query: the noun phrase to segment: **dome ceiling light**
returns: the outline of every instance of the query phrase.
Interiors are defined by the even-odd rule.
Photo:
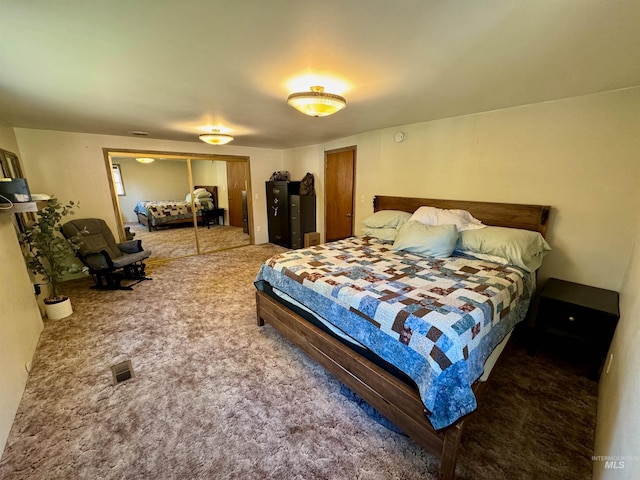
[[[234,137],[230,135],[222,133],[218,129],[214,129],[211,133],[203,134],[199,136],[199,139],[204,142],[214,145],[223,145],[228,143],[234,140]]]
[[[155,160],[156,159],[147,157],[144,157],[140,158],[136,158],[136,162],[137,161],[144,164],[149,164],[155,161]]]
[[[308,92],[299,92],[289,95],[287,100],[288,104],[304,114],[315,117],[319,117],[331,115],[343,109],[346,105],[346,99],[340,95],[324,92],[324,87],[320,86],[312,86]]]

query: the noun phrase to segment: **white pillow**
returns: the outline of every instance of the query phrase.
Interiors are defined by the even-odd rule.
[[[478,229],[486,227],[482,222],[475,218],[468,212],[464,210],[454,209],[449,210],[426,206],[422,206],[416,210],[410,219],[421,223],[425,225],[455,225],[459,232],[470,230]]]
[[[211,193],[204,188],[197,188],[193,193],[195,198],[200,198],[211,197],[212,195]]]
[[[193,195],[195,200],[199,199],[200,198],[209,198],[213,196],[210,192],[203,188],[199,188],[194,190]],[[187,194],[185,199],[187,202],[191,202],[191,200],[192,194],[190,193],[188,194]]]

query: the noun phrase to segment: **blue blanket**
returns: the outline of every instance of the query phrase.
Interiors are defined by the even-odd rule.
[[[444,428],[475,409],[477,404],[470,385],[483,374],[485,361],[493,350],[526,314],[532,291],[530,276],[518,267],[498,264],[461,255],[438,259],[390,250],[390,244],[370,237],[353,238],[276,255],[262,265],[257,278],[286,293],[404,372],[415,381],[434,429]]]

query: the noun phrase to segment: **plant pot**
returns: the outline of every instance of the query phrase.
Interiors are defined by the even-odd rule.
[[[72,306],[69,297],[65,297],[65,299],[51,302],[46,299],[44,303],[47,317],[51,320],[56,320],[64,318],[72,314],[73,312]]]

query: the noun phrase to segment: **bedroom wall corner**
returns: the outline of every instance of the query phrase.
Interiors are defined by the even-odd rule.
[[[33,292],[33,287],[23,260],[11,214],[0,213],[0,282],[0,309],[3,313],[0,317],[0,380],[0,452],[3,451],[20,401],[25,388],[28,376],[25,365],[32,360],[43,325],[39,310]],[[0,148],[7,150],[20,155],[16,139],[12,128],[0,121]]]
[[[636,239],[620,293],[620,320],[612,343],[599,386],[599,392],[593,470],[594,480],[634,480],[640,477],[640,411],[637,404],[640,394],[640,216],[638,216]]]

